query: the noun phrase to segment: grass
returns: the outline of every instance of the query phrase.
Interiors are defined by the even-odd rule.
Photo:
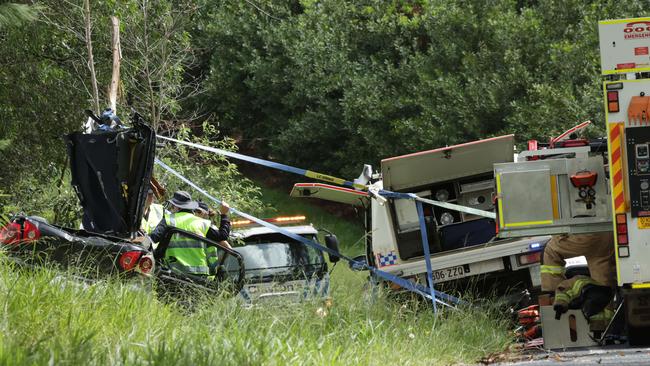
[[[151,293],[114,279],[90,286],[80,286],[51,269],[26,271],[15,268],[2,257],[0,252],[0,365],[38,365],[45,364],[68,365],[86,364],[91,365],[250,365],[431,365],[475,362],[485,355],[503,350],[512,342],[506,318],[491,307],[450,310],[434,315],[428,305],[420,301],[398,302],[387,298],[381,291],[375,296],[369,295],[364,274],[352,272],[342,263],[335,268],[332,275],[332,307],[325,306],[323,301],[267,307],[243,308],[231,299],[223,297],[206,298],[191,311],[160,301]],[[290,208],[282,207],[282,213],[294,208],[320,221],[342,238],[342,243],[347,243],[363,234],[362,230],[342,223],[313,207],[300,207],[303,203],[292,203]],[[273,194],[265,190],[265,202]]]
[[[380,296],[373,301],[364,298],[361,286],[350,288],[334,287],[334,305],[327,309],[319,302],[267,308],[261,307],[248,309],[238,306],[231,300],[221,298],[207,299],[190,313],[174,305],[161,303],[147,292],[135,290],[119,281],[112,281],[84,288],[59,278],[56,271],[46,270],[23,272],[5,264],[0,270],[0,364],[40,364],[75,365],[79,364],[178,365],[267,365],[394,364],[409,365],[472,362],[489,353],[503,349],[510,342],[505,322],[489,312],[475,309],[448,312],[437,317],[421,303],[400,304]]]

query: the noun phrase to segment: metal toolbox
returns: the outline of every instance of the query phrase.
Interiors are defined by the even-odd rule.
[[[559,158],[498,164],[494,164],[494,174],[496,183],[499,236],[503,238],[523,236],[608,231],[612,229],[609,185],[605,174],[602,156],[587,157],[586,151],[583,157]],[[554,149],[554,154],[560,154],[565,150],[570,150],[575,153],[574,149]]]

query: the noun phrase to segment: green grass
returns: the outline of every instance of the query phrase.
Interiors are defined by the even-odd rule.
[[[217,298],[204,300],[191,314],[173,305],[161,303],[147,292],[135,290],[117,280],[84,288],[57,278],[57,272],[50,270],[24,272],[3,264],[0,271],[0,364],[22,365],[31,364],[75,365],[79,364],[178,365],[302,365],[356,364],[385,365],[444,364],[475,361],[486,354],[503,349],[510,341],[506,329],[506,323],[490,312],[474,309],[447,312],[437,317],[425,306],[417,302],[404,304],[388,300],[381,296],[372,301],[364,295],[361,282],[354,287],[334,285],[334,300],[326,315],[316,315],[323,306],[320,302],[271,307],[244,308],[227,299]]]
[[[375,297],[367,290],[366,274],[353,272],[342,262],[332,272],[332,307],[326,307],[322,301],[266,307],[244,308],[231,299],[223,297],[206,298],[190,312],[176,305],[160,302],[152,292],[137,289],[116,279],[85,287],[64,279],[53,269],[30,271],[20,270],[3,260],[0,252],[0,365],[79,365],[341,365],[431,365],[475,362],[485,355],[504,350],[512,342],[507,319],[497,311],[488,307],[447,310],[435,316],[428,305],[420,301],[399,302],[389,299],[380,291]],[[354,224],[340,221],[315,207],[292,201],[280,208],[282,213],[305,213],[317,224],[337,232],[344,246],[362,236],[364,231]],[[264,201],[272,203],[275,192],[264,190]]]

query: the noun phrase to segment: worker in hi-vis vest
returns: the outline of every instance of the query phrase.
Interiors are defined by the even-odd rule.
[[[152,232],[150,236],[153,242],[158,242],[164,238],[169,227],[175,227],[209,239],[215,242],[220,242],[228,239],[230,232],[230,222],[228,217],[229,207],[224,201],[220,208],[221,215],[219,229],[214,228],[209,221],[196,216],[194,212],[198,207],[197,202],[192,200],[191,196],[186,191],[177,191],[168,202],[170,214],[165,216]],[[170,268],[194,275],[209,275],[214,274],[210,269],[210,263],[216,263],[217,250],[208,250],[205,242],[196,240],[176,233],[172,235],[164,254],[164,260]],[[208,255],[215,257],[209,259]]]

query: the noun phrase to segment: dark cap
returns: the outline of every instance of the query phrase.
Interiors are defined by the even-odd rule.
[[[167,202],[179,208],[184,209],[194,210],[198,208],[197,202],[192,200],[190,194],[185,191],[178,191],[174,193],[172,199]]]

